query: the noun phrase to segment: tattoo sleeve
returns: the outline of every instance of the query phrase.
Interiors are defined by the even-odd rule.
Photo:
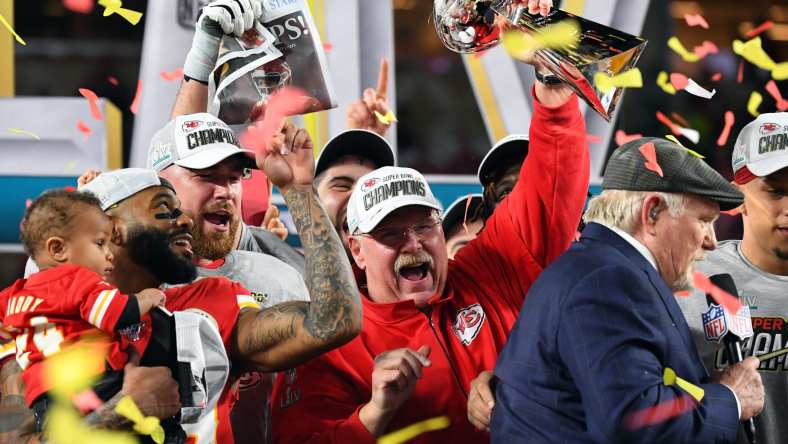
[[[305,189],[292,186],[282,191],[300,236],[304,250],[306,266],[305,277],[310,296],[310,302],[287,302],[256,313],[252,328],[236,341],[243,356],[253,355],[252,360],[256,366],[271,369],[287,368],[347,342],[357,335],[361,328],[361,301],[349,261],[338,235],[317,198],[315,188]]]
[[[118,429],[129,428],[131,424],[128,420],[115,412],[115,408],[118,402],[125,396],[120,393],[117,393],[105,403],[85,417],[84,421],[86,425],[96,428],[113,429]]]
[[[35,422],[33,412],[28,408],[24,398],[24,385],[21,370],[15,360],[11,359],[5,362],[0,369],[0,423],[0,443],[34,443],[39,442],[39,434],[35,433]]]

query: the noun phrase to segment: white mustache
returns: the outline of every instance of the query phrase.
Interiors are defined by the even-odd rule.
[[[395,261],[394,266],[395,275],[398,275],[402,268],[426,263],[428,266],[428,268],[432,268],[434,261],[430,254],[424,251],[420,251],[419,253],[413,254],[405,254],[399,255]]]

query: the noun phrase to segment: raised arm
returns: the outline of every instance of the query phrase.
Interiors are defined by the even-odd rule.
[[[241,312],[236,329],[234,354],[259,370],[271,371],[292,367],[349,341],[359,333],[361,328],[361,302],[349,261],[338,236],[322,206],[312,185],[314,166],[312,143],[306,131],[287,123],[266,152],[258,154],[258,164],[282,193],[293,218],[303,245],[306,263],[305,276],[311,302],[287,302],[262,311],[247,309]],[[284,146],[288,152],[285,156],[279,152]]]

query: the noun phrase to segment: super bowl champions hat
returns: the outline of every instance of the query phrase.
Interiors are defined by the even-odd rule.
[[[762,114],[745,126],[739,134],[732,153],[732,165],[735,183],[745,184],[758,177],[767,176],[788,166],[788,112]]]
[[[523,134],[513,134],[505,137],[498,141],[488,152],[482,160],[479,166],[477,173],[478,178],[483,187],[493,181],[502,168],[510,165],[515,161],[520,161],[525,158],[528,152],[529,142],[528,136]]]
[[[395,158],[393,149],[385,138],[371,131],[360,129],[351,129],[342,132],[333,137],[323,148],[316,159],[315,176],[318,176],[340,158],[347,155],[352,155],[371,160],[376,168],[395,165]]]
[[[356,182],[347,207],[347,221],[350,234],[363,233],[368,233],[372,230],[390,213],[402,207],[413,205],[425,206],[442,212],[442,207],[433,194],[424,176],[416,170],[409,168],[387,166],[375,170],[363,176]]]
[[[740,191],[701,159],[690,153],[687,149],[665,139],[646,137],[628,142],[614,150],[606,166],[602,185],[603,189],[681,193],[693,194],[717,202],[723,212],[740,206],[743,202],[744,196]],[[656,165],[651,164],[652,160],[647,157],[648,150],[643,149],[653,143]],[[662,175],[654,170],[661,169]]]
[[[155,171],[149,169],[137,168],[126,168],[102,173],[90,182],[78,189],[82,192],[89,192],[95,195],[99,200],[103,211],[141,191],[154,186],[165,186],[174,190],[171,184],[165,180],[158,177]]]
[[[483,195],[480,193],[472,193],[458,198],[443,212],[442,219],[443,232],[448,234],[455,226],[460,226],[465,222],[471,222],[475,220],[473,216],[475,215],[479,208],[483,203]]]
[[[244,161],[244,167],[256,169],[255,156],[254,152],[240,147],[238,140],[231,128],[219,119],[209,113],[197,113],[176,117],[156,133],[150,143],[146,166],[158,173],[173,164],[192,169],[203,169],[211,167],[231,156],[241,154]]]

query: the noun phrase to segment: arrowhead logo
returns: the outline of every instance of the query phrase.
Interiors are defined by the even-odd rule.
[[[484,322],[485,314],[480,304],[474,304],[460,310],[457,314],[455,321],[453,325],[453,329],[458,338],[465,345],[469,345],[477,336]]]

